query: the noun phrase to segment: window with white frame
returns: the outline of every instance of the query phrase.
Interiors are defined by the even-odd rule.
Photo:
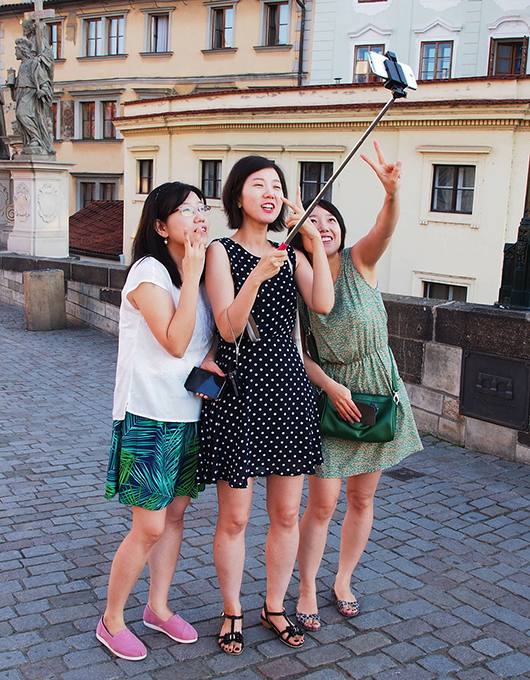
[[[451,73],[453,46],[453,41],[447,41],[445,42],[423,42],[421,45],[421,53],[419,78],[423,80],[442,79],[450,79]]]
[[[289,42],[289,25],[290,11],[289,2],[272,2],[264,4],[265,18],[264,45],[269,47],[281,45],[287,45]]]
[[[117,133],[113,122],[117,115],[118,107],[118,101],[114,99],[101,98],[95,99],[89,99],[76,101],[75,120],[75,139],[89,140],[104,139],[108,140],[117,138]]]
[[[302,203],[312,199],[316,196],[333,173],[333,162],[316,162],[300,162],[300,183]],[[331,201],[332,187],[329,187],[323,198],[327,200]]]
[[[235,45],[234,35],[235,19],[235,8],[232,4],[225,6],[215,6],[210,8],[210,49],[220,49],[233,48]]]
[[[52,50],[54,59],[57,60],[63,58],[62,29],[63,23],[62,21],[55,21],[47,23],[48,41]]]
[[[383,54],[385,50],[384,44],[371,44],[367,45],[359,45],[355,47],[354,66],[354,73],[353,82],[358,83],[370,83],[375,82],[379,79],[370,70],[368,59],[368,52],[375,52],[379,54]]]
[[[431,211],[436,212],[472,214],[475,185],[476,166],[472,165],[433,165],[433,174]]]
[[[80,210],[95,201],[118,200],[119,196],[119,183],[122,175],[114,174],[76,173],[73,173],[76,179],[76,209]]]
[[[52,122],[53,136],[54,140],[61,140],[61,113],[60,100],[54,100],[50,109],[50,117]]]
[[[120,14],[114,16],[106,17],[98,16],[94,17],[90,17],[83,20],[84,40],[84,57],[116,56],[125,54],[125,15]]]
[[[137,159],[137,194],[149,194],[153,188],[154,172],[154,163],[153,159]]]
[[[454,285],[455,284],[423,280],[423,297],[433,299],[452,301],[467,302],[468,286]]]
[[[166,12],[164,13],[148,13],[147,18],[148,27],[146,51],[152,53],[167,53],[169,49],[170,14]]]
[[[526,36],[524,37],[505,39],[491,39],[490,44],[490,53],[489,60],[488,75],[504,76],[517,75],[524,75],[526,72],[526,67],[529,38]]]

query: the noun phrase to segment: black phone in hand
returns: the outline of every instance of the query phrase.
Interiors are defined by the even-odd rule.
[[[376,407],[372,404],[355,399],[354,398],[354,403],[357,407],[361,414],[361,418],[360,422],[367,425],[371,426],[375,426],[376,422],[376,415],[377,411]]]
[[[192,392],[205,395],[213,400],[219,399],[222,395],[226,382],[226,378],[210,371],[196,367],[194,367],[184,383],[185,388]]]

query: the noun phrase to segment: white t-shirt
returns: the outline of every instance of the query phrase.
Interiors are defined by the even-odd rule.
[[[126,412],[155,420],[169,422],[195,422],[199,420],[202,399],[184,388],[184,383],[192,368],[200,365],[211,346],[213,335],[213,316],[204,288],[200,286],[195,328],[184,357],[178,358],[171,355],[161,346],[149,328],[142,314],[127,300],[127,295],[142,283],[151,282],[170,292],[176,308],[180,297],[180,289],[173,285],[167,269],[154,257],[147,257],[132,265],[122,292],[119,327],[119,344],[113,412],[113,420],[123,420]]]

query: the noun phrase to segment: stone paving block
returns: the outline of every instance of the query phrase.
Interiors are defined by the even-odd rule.
[[[399,667],[379,673],[373,676],[375,680],[433,680],[436,676],[437,680],[441,680],[439,677],[415,664],[407,664],[409,665]]]
[[[492,618],[484,613],[466,605],[458,607],[453,610],[454,615],[475,626],[480,627],[492,622]]]
[[[213,673],[202,660],[192,660],[184,661],[178,664],[178,674],[174,665],[169,667],[151,672],[148,677],[152,680],[181,680],[206,680],[214,677]],[[243,670],[242,677],[244,672]]]
[[[423,655],[424,652],[417,647],[405,642],[394,644],[385,648],[385,653],[389,655],[401,664],[409,661]]]
[[[389,611],[402,619],[408,619],[421,617],[431,613],[437,611],[437,607],[427,601],[418,599],[399,604],[389,608]]]
[[[512,648],[495,638],[486,638],[481,640],[471,643],[471,647],[486,656],[492,657],[496,657],[503,654],[507,654]]]
[[[520,631],[528,631],[530,628],[530,618],[522,616],[511,610],[504,607],[494,606],[484,610],[484,612],[496,620],[498,620]]]
[[[480,667],[480,668],[471,669],[458,673],[456,677],[460,680],[499,680],[498,677],[484,668]]]
[[[305,665],[299,662],[296,658],[284,657],[258,666],[258,670],[267,678],[271,680],[279,680],[283,678],[290,678],[307,670]]]
[[[346,671],[349,675],[357,680],[375,675],[396,666],[396,662],[384,653],[378,653],[373,655],[361,656],[347,661],[339,662],[338,667]]]
[[[357,655],[367,654],[371,652],[385,647],[391,643],[391,639],[387,636],[379,632],[370,632],[372,633],[363,634],[342,642],[343,646],[351,650]]]
[[[429,656],[419,659],[417,663],[428,670],[438,674],[438,675],[443,674],[447,675],[456,673],[457,671],[462,670],[460,664],[439,654],[430,654]]]
[[[50,659],[55,657],[59,657],[71,651],[70,646],[64,641],[57,641],[53,642],[47,642],[32,646],[26,652],[29,660],[32,662],[37,662],[46,659]]]
[[[215,674],[223,674],[236,671],[247,666],[257,666],[264,661],[263,656],[255,650],[251,649],[245,649],[244,655],[239,655],[218,654],[211,658],[207,659],[206,663],[212,670]]]
[[[453,645],[469,642],[481,636],[481,631],[467,624],[464,623],[437,630],[434,634],[441,639]]]
[[[324,665],[333,664],[338,661],[350,658],[351,652],[337,643],[333,644],[329,644],[325,646],[321,645],[314,648],[305,650],[298,652],[297,657],[304,664],[310,668],[313,668]]]
[[[4,671],[0,671],[0,680],[25,680],[19,670],[15,669],[12,669]]]
[[[494,673],[499,678],[516,678],[524,675],[528,676],[530,672],[530,658],[527,654],[517,653],[507,655],[486,664],[486,667]]]
[[[461,667],[471,666],[482,662],[485,657],[477,651],[468,646],[462,645],[458,645],[448,650],[448,655],[460,664]]]
[[[424,634],[432,631],[432,626],[428,625],[425,621],[419,620],[402,622],[385,628],[385,633],[387,633],[399,641],[405,641],[419,637]]]
[[[106,662],[104,663],[100,663],[83,668],[69,671],[62,673],[61,680],[114,680],[123,677],[122,671],[117,665],[112,662]]]
[[[0,652],[0,670],[6,669],[12,667],[19,665],[25,662],[26,660],[25,656],[20,651],[16,650],[6,651]]]
[[[351,677],[340,671],[334,667],[320,670],[313,673],[307,673],[303,676],[303,680],[342,680],[346,677]]]

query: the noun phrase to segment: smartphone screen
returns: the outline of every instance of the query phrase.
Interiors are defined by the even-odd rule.
[[[196,367],[194,367],[185,382],[185,388],[191,392],[203,394],[214,400],[219,399],[222,393],[225,383],[226,378],[215,373]]]

